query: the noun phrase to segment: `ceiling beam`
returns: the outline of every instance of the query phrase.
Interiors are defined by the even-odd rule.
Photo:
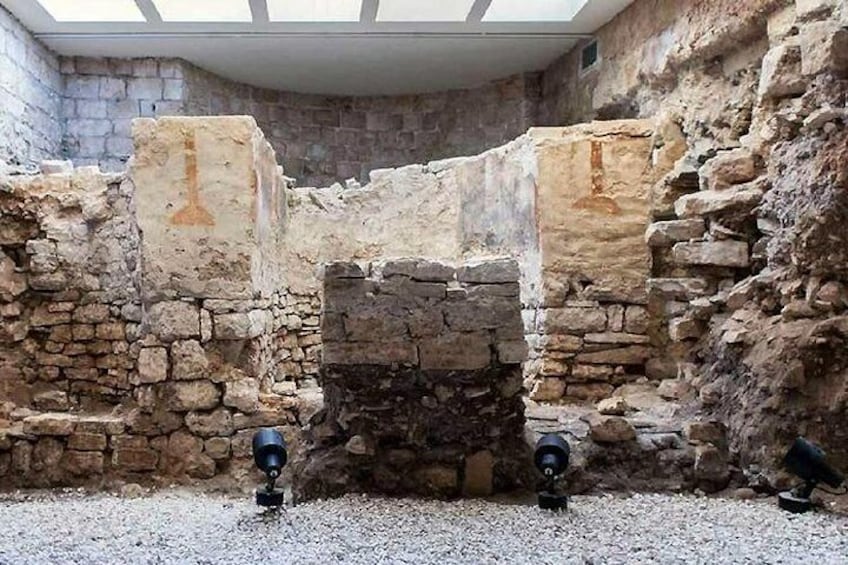
[[[360,20],[361,23],[375,23],[379,7],[379,0],[363,0],[362,2]]]
[[[148,22],[152,24],[159,24],[163,23],[163,20],[155,5],[152,0],[135,0],[138,7]]]
[[[481,22],[483,17],[490,7],[492,0],[476,0],[472,6],[467,17],[466,22],[473,23]]]
[[[253,17],[253,23],[269,23],[269,14],[266,0],[250,0],[250,7]]]

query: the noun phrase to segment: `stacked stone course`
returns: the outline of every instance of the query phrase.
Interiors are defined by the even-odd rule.
[[[307,451],[294,480],[295,495],[302,498],[340,495],[345,492],[415,493],[430,496],[486,495],[518,486],[528,468],[524,435],[521,364],[526,356],[518,294],[518,264],[510,260],[478,261],[457,267],[416,258],[358,265],[354,263],[331,263],[326,266],[324,284],[325,307],[322,327],[324,354],[321,376],[326,408],[313,417],[307,435]]]

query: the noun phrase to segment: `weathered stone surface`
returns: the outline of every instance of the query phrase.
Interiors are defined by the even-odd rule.
[[[214,383],[207,381],[201,380],[197,381],[173,382],[167,383],[165,398],[166,405],[171,411],[186,412],[194,410],[208,410],[216,407],[221,399],[220,391]]]
[[[701,185],[702,191],[722,190],[731,186],[754,180],[756,173],[755,161],[751,151],[745,148],[740,148],[718,153],[714,158],[709,160],[700,170]]]
[[[606,311],[595,308],[581,308],[568,307],[556,309],[549,309],[544,312],[542,325],[547,333],[584,333],[603,332],[606,328],[607,324]]]
[[[571,398],[592,402],[596,402],[602,399],[609,397],[613,392],[614,388],[611,384],[605,383],[568,383],[566,391],[566,395]]]
[[[256,380],[252,378],[245,378],[238,380],[224,383],[224,389],[223,404],[246,414],[250,414],[255,412],[260,408],[259,397],[259,386]]]
[[[481,332],[468,334],[454,333],[447,333],[435,338],[430,338],[422,340],[419,347],[420,361],[421,368],[425,370],[471,370],[483,368],[489,365],[492,360],[492,355],[489,335]]]
[[[578,354],[576,358],[576,362],[590,364],[638,365],[643,364],[651,355],[651,348],[637,345],[602,351]]]
[[[231,444],[229,438],[221,437],[215,437],[204,440],[204,453],[212,459],[215,460],[221,460],[229,458],[230,454],[230,448]]]
[[[151,331],[160,339],[167,342],[198,337],[200,333],[199,310],[194,304],[183,301],[166,301],[153,304],[147,312],[146,319]]]
[[[323,274],[325,279],[331,278],[338,279],[361,279],[366,277],[366,273],[358,263],[338,261],[324,265]]]
[[[761,201],[763,194],[759,187],[741,185],[723,190],[707,190],[683,196],[675,202],[675,212],[681,218],[689,218],[733,211],[747,211],[752,209]]]
[[[807,85],[806,81],[801,71],[801,51],[799,46],[793,45],[778,45],[770,50],[764,57],[758,93],[761,97],[778,98],[789,97],[799,95],[805,92]]]
[[[497,345],[498,357],[498,361],[503,364],[518,364],[522,363],[526,360],[528,353],[528,347],[526,341],[522,340],[513,341],[499,342]]]
[[[77,420],[73,415],[61,413],[45,413],[24,418],[23,423],[23,429],[24,433],[35,436],[67,436],[74,432]]]
[[[40,166],[41,173],[45,175],[64,174],[68,174],[73,172],[74,167],[72,162],[68,160],[42,160]]]
[[[493,491],[493,473],[494,459],[491,452],[487,450],[483,450],[465,458],[465,465],[462,492],[464,496],[473,497],[481,497],[490,496]]]
[[[634,428],[626,419],[616,416],[602,416],[595,418],[589,420],[590,436],[593,441],[600,443],[615,443],[631,441],[636,438],[636,433]]]
[[[79,451],[65,450],[62,456],[61,465],[63,469],[73,475],[83,477],[88,477],[101,474],[104,468],[104,457],[102,453],[93,451]]]
[[[703,326],[698,320],[687,317],[673,319],[669,321],[669,336],[672,341],[679,342],[691,339],[696,339],[700,337],[704,330]]]
[[[844,29],[838,22],[828,21],[808,23],[801,27],[799,37],[802,59],[802,71],[804,75],[811,76],[831,71],[839,76],[845,76],[848,71],[848,30]]]
[[[542,377],[535,380],[533,387],[530,393],[530,399],[538,401],[553,401],[560,400],[565,394],[566,386],[565,381],[560,378],[554,377]]]
[[[518,264],[515,260],[509,259],[501,259],[497,260],[489,260],[467,263],[461,266],[457,271],[457,277],[460,282],[469,283],[488,284],[507,283],[519,281],[520,276],[520,272]]]
[[[214,317],[214,338],[222,340],[237,340],[252,339],[261,335],[265,332],[266,322],[266,314],[264,311],[255,310],[248,312],[244,312],[225,314],[216,314]]]
[[[151,347],[142,349],[139,354],[138,363],[138,374],[134,384],[148,384],[166,381],[168,374],[168,351],[163,347]]]
[[[649,226],[646,232],[646,243],[652,247],[666,247],[680,241],[687,241],[700,238],[704,235],[706,228],[703,219],[693,219],[689,220],[682,220],[655,222]]]
[[[147,472],[155,470],[159,460],[159,455],[155,450],[148,448],[120,448],[114,450],[112,454],[112,465],[118,469],[123,471],[142,472]]]
[[[647,280],[647,287],[649,294],[657,294],[669,299],[690,300],[707,294],[709,290],[708,282],[704,279],[696,278],[652,278]]]
[[[597,403],[597,410],[601,415],[624,416],[630,409],[630,407],[626,400],[622,397],[614,397],[610,398],[604,399]]]
[[[107,445],[107,435],[100,433],[92,433],[78,432],[71,434],[68,438],[67,448],[71,450],[84,451],[102,451],[106,449]]]
[[[702,480],[718,484],[722,488],[726,483],[730,474],[728,466],[726,453],[722,450],[710,444],[703,444],[696,447],[694,469],[694,475],[696,479]]]
[[[220,408],[208,413],[196,412],[190,412],[186,415],[185,420],[187,428],[194,434],[206,438],[217,436],[228,436],[234,434],[233,420],[232,415],[228,409]]]
[[[323,364],[330,365],[391,365],[396,363],[403,364],[413,364],[418,362],[418,351],[413,343],[406,341],[385,341],[376,346],[372,343],[337,343],[333,342],[325,343],[322,348]]]
[[[456,279],[456,269],[452,266],[440,262],[417,259],[396,259],[398,260],[387,261],[381,265],[382,276],[386,278],[398,275],[406,276],[418,281],[431,282],[446,282]],[[517,281],[518,277],[511,280]]]
[[[750,264],[748,246],[747,242],[731,241],[712,241],[714,242],[691,243],[677,243],[673,249],[673,257],[676,263],[684,265],[700,265],[741,268],[746,267]]]
[[[172,378],[178,380],[189,380],[202,379],[208,377],[209,369],[209,363],[204,349],[198,341],[194,340],[185,340],[183,341],[175,341],[171,347]]]

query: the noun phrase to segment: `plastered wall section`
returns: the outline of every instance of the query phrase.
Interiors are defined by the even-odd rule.
[[[137,192],[139,225],[144,234],[142,252],[145,267],[142,288],[144,299],[151,300],[181,296],[224,299],[250,299],[270,296],[278,286],[277,254],[285,210],[280,169],[276,165],[274,153],[251,117],[137,119],[133,124],[135,155],[131,164],[131,173]]]

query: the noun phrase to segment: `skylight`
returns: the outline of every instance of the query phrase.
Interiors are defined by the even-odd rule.
[[[270,21],[289,22],[360,22],[362,0],[267,0],[268,11]]]
[[[572,20],[577,13],[587,4],[588,0],[493,0],[481,21],[488,22],[567,22]]]
[[[252,22],[253,19],[248,0],[153,0],[154,3],[164,22]]]
[[[376,21],[381,22],[464,22],[467,18],[473,4],[475,0],[380,0]]]
[[[146,22],[145,17],[139,9],[134,0],[37,0],[56,22]]]

